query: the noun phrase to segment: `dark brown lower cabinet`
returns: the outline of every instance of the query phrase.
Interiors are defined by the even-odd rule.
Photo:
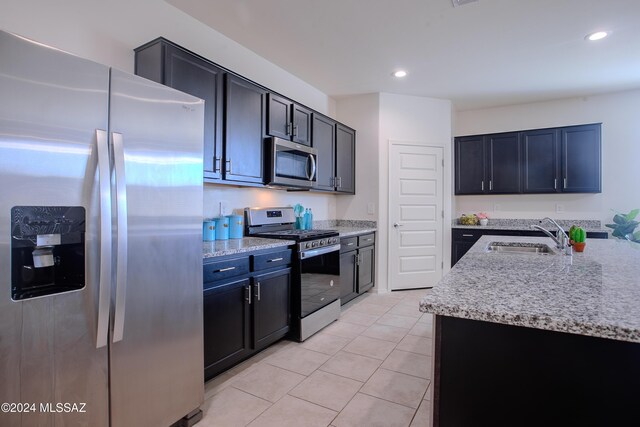
[[[251,353],[249,336],[250,332],[250,306],[248,300],[250,289],[250,278],[239,279],[214,286],[204,291],[203,317],[204,321],[204,345],[205,379],[208,379],[225,370],[247,357]]]
[[[291,313],[290,308],[290,298],[291,268],[257,276],[252,279],[253,283],[253,349],[259,350],[285,336],[289,330]]]
[[[204,358],[205,380],[208,380],[289,334],[291,315],[290,295],[291,291],[291,250],[287,249],[275,251],[264,251],[251,255],[231,257],[207,261],[204,265],[204,303],[203,308],[204,336]],[[276,256],[288,264],[266,268],[262,261],[266,254],[268,258]]]
[[[375,235],[372,233],[355,237],[346,237],[341,239],[340,272],[340,296],[342,305],[367,291],[373,287],[375,283]]]

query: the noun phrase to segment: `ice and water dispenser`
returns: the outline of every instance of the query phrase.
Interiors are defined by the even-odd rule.
[[[11,256],[12,272],[11,291],[13,300],[21,300],[82,289],[85,283],[85,211],[84,207],[16,206],[11,209]]]

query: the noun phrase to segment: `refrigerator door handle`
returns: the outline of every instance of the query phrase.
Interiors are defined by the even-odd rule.
[[[127,205],[127,196],[123,141],[123,134],[112,132],[112,138],[114,157],[114,166],[116,189],[116,210],[117,238],[116,261],[116,283],[115,306],[113,333],[113,342],[122,341],[124,330],[125,311],[127,280],[128,240]]]
[[[111,208],[111,196],[110,163],[109,157],[108,136],[106,130],[96,129],[98,168],[98,177],[100,208],[100,266],[98,296],[98,312],[96,342],[96,348],[100,348],[106,346],[108,341],[109,319],[111,285],[112,247]]]

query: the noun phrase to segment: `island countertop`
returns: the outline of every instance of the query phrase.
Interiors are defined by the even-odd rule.
[[[420,311],[440,315],[598,337],[640,343],[640,244],[614,239],[607,240],[589,239],[584,253],[576,253],[571,257],[558,254],[542,255],[534,254],[486,252],[486,247],[491,242],[544,243],[555,249],[554,241],[546,237],[483,236],[420,303]]]

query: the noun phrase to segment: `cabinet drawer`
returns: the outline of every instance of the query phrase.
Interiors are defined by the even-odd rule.
[[[252,271],[256,271],[261,270],[274,268],[276,267],[289,265],[291,262],[291,251],[292,250],[288,249],[283,251],[251,256],[252,260]]]
[[[367,246],[371,245],[375,243],[375,237],[374,233],[370,233],[372,234],[361,235],[363,236],[358,236],[358,246],[360,247]]]
[[[240,275],[249,273],[249,257],[242,257],[244,258],[229,259],[221,261],[215,261],[204,264],[203,269],[203,281],[206,283],[220,280]]]
[[[356,237],[349,237],[347,238],[342,238],[341,241],[341,252],[346,252],[357,249],[358,244],[358,238]]]
[[[479,230],[457,230],[453,229],[453,240],[456,241],[462,240],[471,241],[475,241],[479,239],[483,234],[483,232]]]

